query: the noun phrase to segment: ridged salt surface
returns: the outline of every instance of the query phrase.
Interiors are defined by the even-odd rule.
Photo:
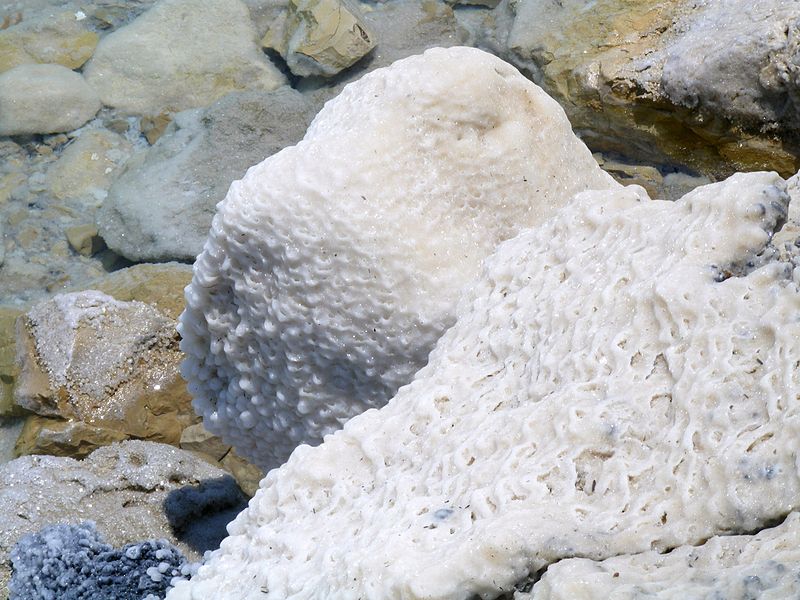
[[[472,48],[433,49],[370,73],[347,87],[317,115],[303,140],[250,169],[242,181],[235,182],[221,205],[187,291],[187,308],[181,319],[182,347],[188,358],[182,369],[206,427],[234,446],[238,452],[265,469],[280,465],[299,442],[316,443],[357,413],[382,405],[423,366],[438,337],[454,322],[458,294],[477,275],[480,263],[498,243],[543,220],[578,191],[621,187],[600,169],[583,143],[575,136],[561,107],[511,66],[496,57]]]
[[[485,262],[481,279],[459,306],[457,323],[440,339],[428,365],[383,408],[356,417],[316,449],[301,445],[286,464],[268,474],[250,505],[229,527],[230,536],[191,582],[179,584],[168,599],[457,599],[509,590],[531,572],[568,556],[600,558],[699,543],[716,534],[756,530],[800,505],[799,446],[800,274],[768,244],[787,214],[786,183],[775,174],[752,173],[700,188],[674,203],[648,200],[634,189],[582,193],[551,219],[505,243]]]
[[[717,536],[698,547],[681,547],[667,554],[653,552],[612,558],[598,563],[587,559],[569,559],[551,566],[531,594],[520,594],[514,600],[684,600],[691,598],[783,600],[800,596],[800,513],[793,513],[781,525],[750,536]]]

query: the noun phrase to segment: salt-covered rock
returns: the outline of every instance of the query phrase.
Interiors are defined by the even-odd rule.
[[[254,28],[246,6],[239,0],[161,0],[134,21],[103,38],[85,69],[86,80],[98,91],[103,103],[128,113],[156,115],[166,110],[175,111],[208,105],[231,91],[242,90],[272,90],[285,83],[285,78],[259,49]]]
[[[81,136],[66,147],[60,157],[47,171],[48,189],[58,199],[73,198],[88,198],[91,204],[99,204],[105,197],[118,168],[123,164],[130,154],[131,144],[121,136],[108,130],[101,129],[84,132]]]
[[[500,242],[545,218],[580,190],[618,187],[573,134],[561,108],[507,63],[474,48],[435,49],[373,72],[348,87],[319,113],[302,141],[250,169],[244,179],[233,184],[216,217],[203,253],[198,257],[180,328],[187,359],[182,369],[206,427],[264,469],[277,465],[300,442],[315,443],[355,414],[383,403],[422,366],[439,335],[453,322],[456,298],[476,274],[481,260]]]
[[[13,575],[9,588],[14,599],[96,600],[100,598],[113,598],[117,600],[160,599],[165,595],[172,577],[179,577],[191,567],[181,551],[165,540],[151,540],[129,544],[120,549],[114,549],[97,531],[93,522],[89,521],[76,525],[60,524],[50,525],[37,532],[26,535],[16,544],[11,553]]]
[[[181,359],[174,321],[150,305],[140,302],[121,302],[96,290],[58,295],[33,307],[17,324],[17,345],[21,368],[14,392],[16,404],[40,415],[82,421],[88,425],[122,432],[133,437],[177,444],[183,429],[195,421],[189,406],[189,398],[177,370]]]
[[[481,40],[526,72],[565,107],[576,130],[592,149],[635,154],[642,160],[682,164],[712,175],[729,174],[736,170],[775,169],[788,176],[800,168],[798,140],[798,87],[795,61],[799,40],[796,3],[779,0],[733,0],[696,2],[685,0],[613,0],[592,4],[579,0],[548,2],[525,0],[502,3],[483,24],[496,31],[484,36],[497,41]]]
[[[96,114],[101,105],[98,96],[81,75],[59,65],[41,64],[24,64],[0,74],[0,135],[39,134],[74,130],[84,124]]]
[[[79,19],[75,11],[60,12],[50,11],[42,11],[30,16],[26,14],[26,18],[19,23],[7,29],[0,30],[0,73],[22,64],[39,63],[59,64],[70,69],[78,69],[90,58],[99,40],[97,33],[91,30],[87,18]]]
[[[179,113],[165,135],[149,150],[133,157],[112,187],[97,217],[99,229],[106,243],[116,252],[134,261],[194,260],[201,250],[217,203],[224,198],[231,181],[241,177],[250,166],[301,138],[314,113],[311,104],[295,91],[285,87],[272,93],[252,92],[229,95],[205,110],[196,110]]]
[[[278,19],[262,40],[262,46],[276,50],[282,55],[291,71],[298,76],[316,75],[330,77],[351,66],[369,52],[376,44],[375,36],[368,28],[357,7],[348,0],[288,0],[287,13],[282,19]]]
[[[225,472],[191,453],[163,444],[139,441],[127,441],[98,449],[81,462],[70,458],[46,456],[26,456],[0,466],[0,562],[5,563],[14,544],[26,534],[37,532],[47,525],[57,523],[80,523],[87,520],[96,522],[98,531],[114,546],[151,539],[165,539],[179,547],[190,559],[197,560],[203,552],[218,543],[220,528],[209,528],[205,542],[189,544],[173,530],[169,518],[181,520],[179,510],[168,516],[164,503],[182,489],[208,481],[231,481]],[[207,509],[201,515],[196,515],[196,522],[208,524],[218,514],[225,513],[241,501],[241,492],[233,485],[229,485],[228,502],[222,502],[218,489],[215,493],[215,503],[198,502]]]
[[[566,559],[551,566],[529,594],[518,594],[514,600],[629,600],[645,597],[661,600],[683,600],[689,598],[794,598],[800,593],[800,513],[794,512],[779,526],[751,535],[714,537],[700,546],[683,546],[663,555],[653,551],[630,556],[614,557],[601,562],[584,559]]]
[[[800,506],[800,476],[795,465],[800,446],[800,338],[798,272],[769,245],[772,234],[785,219],[788,201],[784,183],[775,173],[752,173],[696,189],[677,202],[649,201],[637,188],[584,192],[544,223],[502,244],[485,262],[481,276],[460,303],[457,323],[443,335],[425,368],[384,407],[355,417],[318,447],[300,446],[285,465],[268,473],[248,508],[229,527],[230,536],[193,579],[168,595],[169,600],[246,596],[260,589],[265,600],[317,598],[438,599],[497,596],[553,562],[576,555],[597,559],[700,543],[713,535],[755,531]]]

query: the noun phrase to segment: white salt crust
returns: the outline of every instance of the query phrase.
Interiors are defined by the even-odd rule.
[[[572,555],[596,559],[698,543],[716,534],[754,531],[800,505],[798,462],[800,439],[800,272],[769,246],[771,234],[785,217],[788,201],[785,182],[772,173],[751,173],[699,188],[675,203],[647,200],[634,189],[583,193],[550,220],[505,243],[486,261],[480,280],[459,306],[457,323],[440,339],[428,365],[382,409],[364,412],[316,448],[300,446],[285,465],[268,473],[248,508],[229,527],[229,536],[193,580],[171,591],[168,600],[230,599],[292,600],[465,599],[475,594],[490,598],[551,563]]]
[[[249,170],[242,181],[235,182],[220,205],[204,249],[196,263],[180,328],[187,359],[182,370],[205,426],[265,470],[281,463],[299,442],[316,443],[354,415],[385,403],[425,362],[439,335],[453,323],[458,294],[477,274],[480,262],[499,242],[544,219],[579,190],[619,188],[574,135],[561,108],[540,89],[498,58],[473,48],[435,49],[366,75],[325,106],[298,145],[281,151]]]
[[[699,547],[680,547],[667,554],[648,552],[632,556],[615,557],[598,563],[587,559],[568,559],[551,566],[530,594],[518,593],[514,600],[635,600],[738,599],[783,600],[800,596],[800,513],[792,513],[782,524],[754,535],[715,537]]]

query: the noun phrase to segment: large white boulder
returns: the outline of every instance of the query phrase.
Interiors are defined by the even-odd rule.
[[[132,22],[103,38],[85,69],[86,80],[97,90],[104,104],[135,114],[158,114],[163,111],[175,111],[208,105],[231,91],[252,90],[270,91],[285,83],[285,78],[259,49],[247,6],[239,0],[161,0]]]
[[[206,427],[263,468],[275,467],[301,442],[316,443],[355,414],[384,404],[423,365],[440,334],[453,323],[456,299],[477,273],[480,262],[500,242],[541,221],[579,190],[620,187],[598,166],[583,143],[574,136],[561,107],[504,61],[474,48],[435,49],[371,73],[348,87],[319,113],[301,142],[266,159],[233,185],[219,208],[203,252],[198,258],[180,327],[187,356],[183,371]]]
[[[800,507],[800,370],[799,272],[769,244],[773,232],[787,216],[786,182],[773,173],[751,173],[694,190],[677,202],[649,201],[633,188],[582,193],[548,221],[501,245],[459,306],[457,323],[443,335],[425,368],[384,407],[355,417],[318,447],[299,446],[285,465],[268,473],[248,508],[229,526],[229,537],[190,583],[181,584],[167,599],[238,598],[290,599],[446,599],[497,596],[553,562],[576,555],[595,559],[699,543],[715,534],[753,531]]]

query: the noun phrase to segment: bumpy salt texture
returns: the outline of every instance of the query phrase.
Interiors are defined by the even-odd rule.
[[[269,473],[248,508],[229,527],[230,535],[193,581],[177,586],[169,600],[212,598],[315,599],[461,599],[477,594],[492,598],[536,570],[567,556],[598,558],[697,543],[715,534],[754,530],[800,505],[797,457],[800,444],[800,273],[770,246],[771,235],[785,218],[788,201],[784,181],[774,174],[755,172],[697,189],[675,203],[645,200],[633,189],[583,193],[546,223],[502,244],[484,265],[482,277],[460,305],[458,322],[441,338],[427,366],[383,408],[361,414],[317,448],[299,447],[284,466]]]
[[[780,600],[800,597],[800,513],[792,513],[781,525],[752,535],[715,537],[699,547],[683,546],[667,554],[652,552],[611,558],[601,562],[584,559],[568,559],[550,567],[541,581],[536,584],[531,594],[519,594],[514,600],[631,600],[646,598],[650,600],[723,599],[745,599]]]
[[[180,328],[187,359],[183,371],[205,426],[264,469],[278,465],[299,442],[316,443],[352,416],[384,403],[424,364],[439,335],[454,322],[457,297],[477,274],[480,262],[499,242],[544,219],[579,190],[619,187],[596,163],[583,143],[575,137],[561,107],[501,59],[472,48],[435,49],[373,72],[348,87],[319,113],[302,141],[250,169],[242,181],[235,182],[219,207],[203,252],[197,260]]]

